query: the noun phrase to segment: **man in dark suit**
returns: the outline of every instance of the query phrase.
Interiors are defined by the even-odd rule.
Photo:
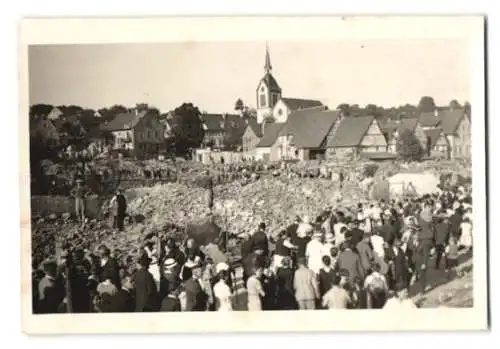
[[[106,278],[106,276],[110,276],[111,283],[115,285],[117,289],[120,289],[121,287],[120,283],[119,268],[117,261],[111,257],[109,248],[105,245],[101,245],[98,249],[101,261],[100,271],[99,276],[100,282],[103,282]]]
[[[189,265],[192,275],[185,283],[186,307],[186,311],[206,311],[207,307],[208,296],[202,287],[202,283],[201,279],[202,273],[202,267],[200,263]]]
[[[406,254],[404,252],[401,248],[401,241],[399,237],[395,237],[391,246],[387,250],[385,256],[387,262],[389,266],[390,282],[390,287],[393,291],[397,285],[404,285],[404,287],[408,287],[409,281],[409,266]]]
[[[122,281],[122,287],[117,293],[106,300],[101,304],[101,310],[104,312],[134,312],[135,306],[135,301],[133,297],[132,293],[134,289],[134,282],[131,276],[125,276]]]
[[[351,285],[353,284],[355,279],[357,278],[364,281],[365,276],[365,272],[362,266],[360,255],[352,250],[350,245],[347,241],[342,243],[344,249],[341,248],[341,251],[338,258],[337,263],[338,268],[347,270],[349,273],[349,280]]]
[[[252,246],[252,250],[254,251],[258,250],[262,250],[264,255],[268,257],[269,251],[269,245],[268,238],[265,232],[266,226],[264,222],[260,223],[257,231],[251,236]]]
[[[158,301],[157,300],[157,290],[156,285],[154,279],[152,275],[148,270],[151,260],[146,254],[142,254],[138,261],[138,269],[134,275],[135,293],[135,299],[136,303],[135,310],[137,312],[149,312],[157,310]]]

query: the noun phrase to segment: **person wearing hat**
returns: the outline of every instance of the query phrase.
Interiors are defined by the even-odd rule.
[[[183,253],[172,238],[168,238],[164,246],[164,258],[163,258],[165,261],[170,258],[172,259],[176,262],[178,267],[179,267],[185,264],[186,258],[185,254]]]
[[[118,230],[121,233],[124,229],[124,222],[126,215],[127,205],[127,201],[120,188],[118,188],[115,195],[113,197],[110,202],[110,207],[112,211],[113,221],[113,228]]]
[[[215,270],[218,280],[214,286],[213,289],[215,303],[215,307],[216,311],[224,312],[225,311],[232,311],[232,293],[230,288],[227,282],[229,277],[230,268],[226,263],[222,262],[216,265]]]
[[[167,295],[162,299],[160,307],[160,312],[181,312],[182,310],[181,302],[180,297],[181,289],[180,285],[168,284]]]
[[[252,250],[255,251],[259,249],[262,250],[265,256],[268,256],[269,252],[269,245],[268,238],[265,232],[266,226],[264,222],[261,222],[258,227],[257,231],[253,234],[252,233],[251,240]]]
[[[318,275],[319,271],[322,267],[323,245],[321,242],[322,234],[320,230],[316,228],[313,234],[311,241],[309,241],[306,247],[306,252],[307,264],[309,269],[313,271],[315,275]]]
[[[185,290],[186,303],[185,308],[186,311],[207,311],[208,296],[204,290],[204,286],[202,282],[202,265],[199,259],[194,260],[188,260],[185,266],[191,270],[191,277],[186,281],[184,286]]]
[[[160,283],[159,299],[161,301],[168,296],[170,290],[178,288],[181,283],[179,276],[179,270],[178,265],[175,259],[171,258],[167,258],[164,262],[163,267],[163,274]]]
[[[154,278],[148,270],[151,260],[146,253],[141,253],[137,261],[137,269],[134,276],[135,292],[135,299],[136,303],[135,312],[149,312],[157,310],[156,307],[158,303],[156,286]]]
[[[351,246],[348,242],[344,242],[341,247],[337,262],[338,268],[347,270],[349,273],[349,281],[352,285],[355,278],[362,280],[364,280],[365,274],[361,261],[359,254],[353,251]]]
[[[56,258],[47,258],[42,264],[43,271],[45,275],[38,283],[38,290],[39,298],[38,311],[42,314],[53,314],[58,312],[58,309],[65,296],[65,290],[63,281],[57,274],[57,270],[58,268]]]

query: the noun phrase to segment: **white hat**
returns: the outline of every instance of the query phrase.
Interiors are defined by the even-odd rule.
[[[227,271],[229,270],[229,266],[225,262],[221,262],[217,264],[215,269],[217,274],[218,273],[219,273],[223,271]]]
[[[448,217],[450,217],[454,214],[454,210],[450,209],[447,209],[446,213]]]
[[[304,216],[303,221],[303,223],[308,224],[310,223],[310,220],[308,216]]]
[[[169,258],[165,260],[164,265],[165,268],[170,269],[176,266],[177,266],[177,262],[173,258]]]
[[[334,240],[334,234],[330,232],[330,233],[325,234],[325,240],[328,242],[330,242]]]

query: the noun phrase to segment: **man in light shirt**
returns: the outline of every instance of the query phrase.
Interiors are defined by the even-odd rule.
[[[385,257],[384,239],[381,237],[378,231],[376,231],[371,235],[370,240],[371,243],[373,247],[373,251],[377,254],[379,258],[384,259]]]
[[[302,238],[308,235],[313,229],[313,228],[310,223],[309,219],[310,218],[306,216],[301,223],[299,223],[297,230],[297,236],[301,238]]]
[[[312,270],[316,276],[319,272],[323,264],[322,262],[323,252],[323,245],[320,240],[321,238],[321,231],[315,231],[310,242],[307,244],[306,251],[307,264],[310,270]]]

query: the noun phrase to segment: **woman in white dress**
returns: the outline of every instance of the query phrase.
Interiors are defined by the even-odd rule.
[[[261,297],[266,296],[261,283],[258,278],[261,276],[263,271],[262,268],[256,268],[252,274],[248,279],[246,285],[247,289],[248,299],[247,307],[249,311],[261,311],[262,309]]]
[[[232,311],[232,295],[231,290],[227,283],[229,275],[229,266],[225,263],[221,263],[217,264],[216,268],[216,272],[218,276],[219,281],[215,284],[213,288],[213,292],[215,300],[215,307],[216,311],[224,312],[227,311]]]
[[[461,233],[460,237],[460,241],[459,245],[464,247],[468,249],[472,248],[473,241],[472,234],[472,224],[469,219],[466,216],[460,226]]]

